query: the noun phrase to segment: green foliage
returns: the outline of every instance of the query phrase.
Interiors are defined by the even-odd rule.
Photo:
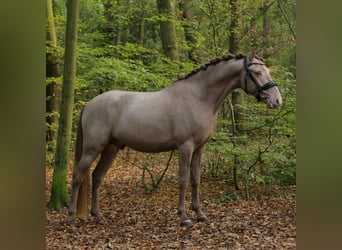
[[[123,45],[109,45],[103,48],[91,48],[85,44],[81,44],[79,54],[79,70],[80,74],[77,86],[78,99],[82,100],[89,99],[103,92],[111,90],[150,91],[155,91],[164,88],[174,80],[191,70],[195,66],[189,62],[179,62],[170,60],[155,50],[150,50],[135,44],[127,43]]]

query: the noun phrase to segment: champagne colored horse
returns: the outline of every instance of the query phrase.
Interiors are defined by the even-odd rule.
[[[76,221],[76,206],[77,208],[77,217],[82,217],[87,209],[87,191],[82,191],[88,184],[87,174],[93,161],[101,154],[100,160],[92,173],[92,199],[91,214],[100,221],[98,202],[99,196],[99,187],[106,173],[111,166],[118,151],[126,146],[141,152],[163,152],[177,149],[179,153],[179,198],[178,211],[180,218],[181,226],[191,226],[191,221],[186,213],[185,204],[185,195],[190,172],[192,199],[192,208],[197,216],[197,221],[208,221],[206,215],[201,211],[199,200],[200,166],[203,151],[215,128],[217,112],[227,95],[236,88],[242,88],[247,93],[255,96],[259,101],[263,101],[270,108],[278,108],[282,102],[281,95],[276,85],[272,80],[268,69],[262,61],[253,55],[249,56],[237,55],[216,59],[176,81],[160,91],[152,92],[138,92],[112,91],[106,92],[92,99],[84,108],[81,114],[77,135],[76,148],[71,197],[71,203],[69,209],[70,221]]]

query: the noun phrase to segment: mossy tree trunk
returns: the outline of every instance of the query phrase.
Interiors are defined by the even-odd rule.
[[[67,0],[67,19],[65,45],[64,74],[62,92],[62,98],[60,108],[60,115],[58,133],[55,157],[53,179],[52,183],[51,196],[47,207],[54,209],[59,209],[63,206],[69,206],[69,197],[67,187],[67,169],[69,161],[69,152],[71,135],[74,98],[74,83],[76,79],[76,57],[77,35],[77,26],[79,7],[79,0]]]
[[[198,44],[197,39],[195,35],[195,31],[192,24],[193,22],[193,14],[190,7],[190,0],[180,0],[179,3],[179,8],[182,12],[184,32],[185,38],[190,48],[188,55],[190,60],[196,63],[200,63],[201,62],[200,57],[200,53],[197,47]]]
[[[46,89],[46,114],[47,112],[46,121],[47,125],[46,136],[46,142],[51,142],[55,143],[57,132],[58,114],[57,116],[58,107],[58,103],[59,91],[58,87],[59,69],[59,57],[57,51],[57,41],[54,20],[52,4],[52,0],[46,0],[46,16],[47,20],[46,29],[46,44],[47,48],[46,53],[46,76],[47,80]]]
[[[174,9],[175,7],[174,0],[157,0],[157,5],[160,18],[159,25],[160,23],[160,35],[163,51],[166,56],[177,61],[179,57],[177,42],[176,32],[175,19]]]

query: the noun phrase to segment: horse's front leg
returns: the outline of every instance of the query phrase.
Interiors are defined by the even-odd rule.
[[[191,163],[191,177],[192,197],[192,208],[195,212],[197,216],[197,221],[205,222],[208,221],[208,220],[205,214],[201,211],[199,203],[199,195],[200,175],[200,166],[203,152],[204,152],[205,147],[203,144],[203,146],[196,150],[193,154],[192,160]]]
[[[191,221],[187,215],[185,207],[185,198],[187,185],[189,177],[189,168],[192,156],[193,151],[193,147],[189,145],[183,145],[179,150],[179,196],[178,213],[180,217],[181,222],[180,225],[183,226],[191,226]]]

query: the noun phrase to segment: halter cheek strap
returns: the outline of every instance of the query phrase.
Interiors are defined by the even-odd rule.
[[[250,66],[253,65],[266,65],[263,63],[248,63],[248,60],[246,55],[244,58],[244,67],[246,71],[245,84],[245,92],[248,93],[247,90],[247,76],[251,78],[251,79],[255,84],[258,90],[256,97],[258,101],[261,101],[261,95],[260,97],[261,92],[276,86],[278,85],[273,81],[272,80],[268,82],[261,86],[260,87],[256,79],[252,73],[249,69]]]

